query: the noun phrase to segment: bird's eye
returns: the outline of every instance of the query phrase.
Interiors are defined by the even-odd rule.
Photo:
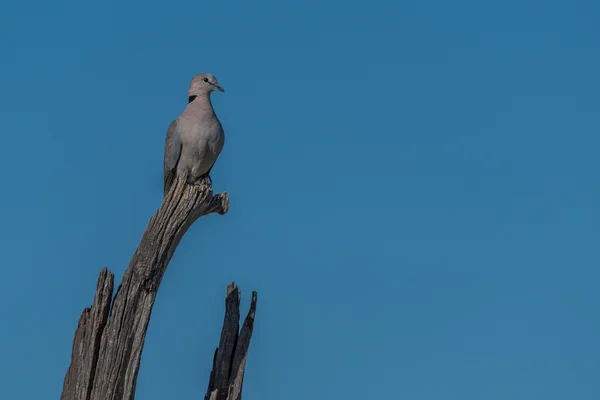
[[[209,81],[208,78],[204,78],[203,80],[204,82],[208,82]]]

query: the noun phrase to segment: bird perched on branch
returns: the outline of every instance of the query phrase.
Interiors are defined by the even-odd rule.
[[[164,160],[164,195],[167,194],[177,175],[186,175],[188,183],[192,184],[206,179],[212,184],[209,174],[224,146],[224,132],[221,124],[214,111],[210,98],[211,93],[216,90],[224,92],[213,75],[208,73],[204,73],[193,76],[188,93],[188,105],[180,116],[172,122],[167,131]]]

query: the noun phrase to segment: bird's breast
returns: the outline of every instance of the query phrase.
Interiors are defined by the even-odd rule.
[[[223,142],[223,131],[220,122],[215,118],[198,119],[186,118],[179,121],[178,127],[182,143],[184,150],[199,151],[203,152],[209,150],[209,151],[218,153],[220,151],[219,144]]]

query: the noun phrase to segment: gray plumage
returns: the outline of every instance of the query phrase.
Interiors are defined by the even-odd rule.
[[[211,92],[215,90],[224,91],[219,85],[217,79],[211,74],[206,73],[193,76],[188,93],[189,103],[183,112],[176,120],[172,122],[167,131],[164,160],[164,195],[166,195],[176,176],[186,174],[188,183],[194,183],[205,177],[210,179],[209,174],[224,145],[224,132],[221,124],[214,111],[210,98]]]

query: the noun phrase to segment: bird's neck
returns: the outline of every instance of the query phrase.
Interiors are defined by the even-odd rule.
[[[189,96],[188,101],[188,107],[195,109],[202,110],[207,110],[213,111],[212,102],[211,104],[210,94],[203,94],[199,95],[195,95]]]

